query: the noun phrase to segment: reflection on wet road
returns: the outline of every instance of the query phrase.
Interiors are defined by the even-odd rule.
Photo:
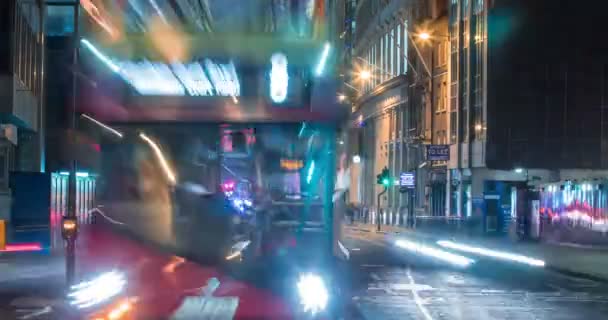
[[[384,235],[351,231],[347,232],[347,244],[351,249],[351,259],[357,269],[356,289],[353,298],[361,314],[367,319],[537,319],[604,319],[608,313],[608,285],[590,280],[570,277],[542,269],[496,261],[479,259],[475,265],[465,270],[449,266],[444,262],[427,258],[389,245]]]

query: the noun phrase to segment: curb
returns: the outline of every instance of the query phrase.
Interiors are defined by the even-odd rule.
[[[604,284],[608,284],[608,278],[596,275],[572,270],[563,268],[553,265],[547,264],[544,268],[545,270],[550,271],[564,275],[582,279],[598,282]],[[374,230],[355,228],[361,231],[370,233],[372,232],[378,234],[391,234],[396,235],[403,234],[407,234],[407,230],[402,232],[398,231],[378,231]]]
[[[602,283],[604,284],[608,284],[608,278],[603,277],[581,272],[574,271],[550,265],[546,265],[544,269],[548,270],[561,274],[569,276],[593,281]]]

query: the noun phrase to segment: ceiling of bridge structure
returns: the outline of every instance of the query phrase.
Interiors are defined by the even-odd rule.
[[[121,31],[128,34],[147,32],[154,28],[156,23],[160,23],[180,28],[189,32],[240,33],[253,33],[268,32],[284,34],[297,37],[310,37],[315,27],[315,17],[323,14],[323,1],[315,0],[119,0],[81,0],[81,6],[100,29],[116,38]]]

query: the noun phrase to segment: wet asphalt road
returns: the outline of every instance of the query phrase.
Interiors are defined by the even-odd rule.
[[[18,259],[10,255],[0,255],[0,320],[19,319],[34,319],[38,320],[55,319],[63,319],[66,317],[59,317],[55,311],[56,307],[61,304],[65,286],[65,262],[63,256],[28,254],[22,254]]]
[[[476,257],[475,265],[465,270],[414,254],[390,245],[393,241],[386,235],[348,230],[346,234],[346,245],[351,251],[351,261],[355,269],[355,287],[353,300],[364,319],[422,319],[426,320],[437,319],[549,319],[553,320],[572,319],[608,319],[608,284],[564,275],[543,269]]]
[[[421,256],[390,245],[394,240],[385,235],[347,230],[345,244],[351,251],[353,301],[359,317],[370,320],[397,319],[401,320],[414,319],[430,320],[435,319],[549,319],[553,320],[572,319],[608,319],[608,284],[595,281],[567,276],[543,269],[474,257],[477,261],[474,266],[467,269],[452,267],[443,262]],[[21,265],[0,256],[0,319],[65,319],[56,312],[45,313],[44,306],[57,306],[65,280],[63,276],[63,260],[59,257],[42,261],[27,261]]]

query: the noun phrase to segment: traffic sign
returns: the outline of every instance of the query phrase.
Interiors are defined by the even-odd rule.
[[[426,146],[427,156],[427,160],[430,161],[448,161],[450,158],[450,149],[449,145],[428,145]]]
[[[403,187],[410,188],[414,188],[415,186],[415,173],[413,172],[402,172],[400,176],[400,186]]]

